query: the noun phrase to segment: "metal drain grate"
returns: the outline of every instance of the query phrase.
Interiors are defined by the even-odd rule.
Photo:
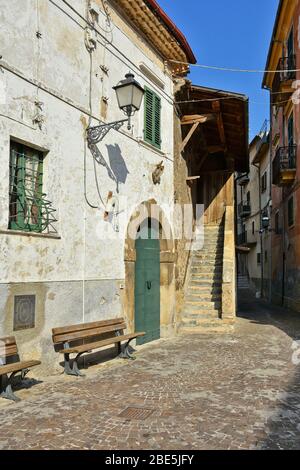
[[[149,409],[140,407],[127,407],[126,409],[122,411],[119,415],[119,417],[132,420],[144,420],[148,418],[154,411],[153,409]]]

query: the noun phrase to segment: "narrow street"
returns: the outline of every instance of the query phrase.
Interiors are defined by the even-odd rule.
[[[84,379],[61,376],[26,380],[26,388],[15,390],[22,401],[16,404],[2,399],[0,405],[0,448],[4,449],[152,449],[297,449],[300,443],[300,368],[292,360],[294,339],[300,338],[300,316],[275,307],[270,307],[253,299],[243,290],[240,294],[239,316],[234,333],[179,336],[175,339],[163,339],[139,348],[136,361],[125,361],[114,359],[89,367]],[[122,414],[127,407],[138,407],[136,412],[126,417]]]

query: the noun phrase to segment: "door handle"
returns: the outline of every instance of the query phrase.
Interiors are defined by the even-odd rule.
[[[150,281],[146,281],[147,289],[150,290],[152,286],[152,282]]]

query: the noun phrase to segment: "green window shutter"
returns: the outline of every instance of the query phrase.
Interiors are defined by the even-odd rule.
[[[154,98],[154,145],[160,148],[161,146],[161,100],[159,97],[155,95]]]
[[[144,131],[144,138],[146,142],[153,143],[153,115],[154,105],[153,107],[154,96],[153,92],[147,88],[145,90],[145,110]]]
[[[144,106],[145,110],[144,129],[144,140],[149,143],[159,148],[161,147],[161,99],[151,90],[145,87],[145,97]]]

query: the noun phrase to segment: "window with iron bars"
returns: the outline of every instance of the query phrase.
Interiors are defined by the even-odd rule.
[[[42,152],[24,145],[11,141],[10,154],[10,177],[9,200],[9,229],[37,232],[40,233],[47,230],[47,232],[54,231],[53,224],[56,220],[54,216],[55,209],[53,209],[51,202],[45,199],[45,195],[42,190],[43,186],[43,162],[44,156]]]

